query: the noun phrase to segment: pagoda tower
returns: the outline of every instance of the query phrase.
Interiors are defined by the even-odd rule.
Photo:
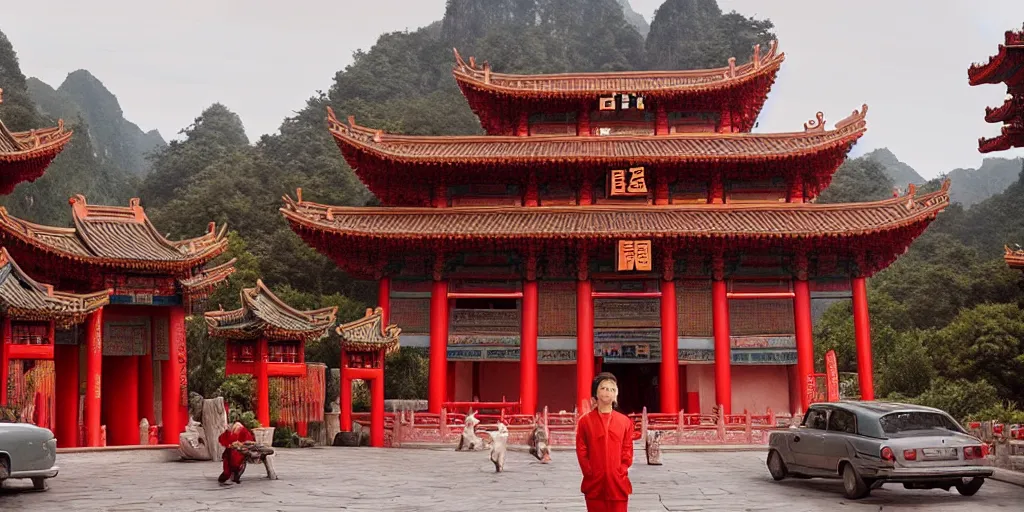
[[[1024,147],[1024,27],[1019,31],[1006,31],[1004,44],[998,45],[998,53],[990,58],[986,64],[974,64],[968,68],[969,85],[974,86],[984,84],[1006,84],[1007,96],[1005,102],[997,108],[986,107],[985,120],[990,123],[1002,123],[1001,134],[995,137],[979,139],[979,152],[984,153],[1007,150],[1016,147]]]
[[[11,132],[0,119],[0,195],[10,194],[17,185],[24,181],[33,181],[42,176],[48,166],[61,151],[72,136],[73,131],[65,129],[62,118],[57,126],[21,132]],[[0,89],[0,103],[2,103],[2,89]]]
[[[438,412],[446,402],[519,400],[523,414],[588,406],[594,372],[608,370],[619,377],[621,410],[710,413],[718,404],[726,411],[803,411],[808,405],[807,383],[814,377],[811,299],[853,292],[860,389],[865,399],[873,399],[872,363],[865,279],[893,262],[948,203],[948,184],[938,191],[858,204],[813,204],[866,126],[866,105],[827,129],[821,112],[794,133],[750,133],[784,58],[773,43],[766,53],[756,46],[748,63],[706,70],[530,75],[505,75],[455,54],[454,77],[487,133],[483,136],[403,136],[340,121],[329,108],[327,125],[348,164],[383,205],[379,207],[338,207],[287,197],[281,211],[297,234],[353,276],[378,280],[383,322],[402,325],[404,346],[421,347],[429,353],[429,411]]]
[[[0,206],[0,243],[30,276],[67,292],[89,293],[108,289],[109,304],[90,313],[84,331],[56,332],[57,384],[67,378],[78,391],[78,367],[83,367],[85,388],[83,420],[86,446],[101,445],[101,425],[106,425],[109,445],[140,444],[139,422],[144,417],[152,424],[162,423],[162,443],[176,444],[187,422],[186,316],[199,311],[212,289],[234,272],[233,260],[215,266],[207,263],[227,251],[226,225],[217,231],[212,222],[205,235],[180,241],[167,240],[150,222],[138,199],[132,199],[127,207],[90,205],[81,194],[70,199],[73,228],[42,226],[12,216]],[[78,420],[77,395],[72,410],[63,412],[67,418]],[[58,414],[57,430],[65,428]],[[62,368],[75,368],[67,374]],[[159,392],[154,389],[159,380]]]

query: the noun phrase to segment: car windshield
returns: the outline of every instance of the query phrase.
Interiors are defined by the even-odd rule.
[[[963,433],[962,429],[946,415],[932,412],[916,411],[912,412],[900,412],[884,415],[878,420],[884,432],[889,435],[902,434],[918,431],[926,431],[928,435],[935,435],[937,431],[943,431],[959,433]]]

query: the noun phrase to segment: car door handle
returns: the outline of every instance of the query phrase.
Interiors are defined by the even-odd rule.
[[[799,442],[800,440],[800,436],[795,436],[793,440],[795,441],[793,442]]]

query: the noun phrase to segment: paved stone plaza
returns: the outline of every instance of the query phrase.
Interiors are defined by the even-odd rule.
[[[495,474],[485,452],[459,453],[449,450],[396,450],[361,448],[314,448],[302,450],[280,450],[277,465],[280,481],[267,481],[262,466],[249,466],[241,485],[221,486],[215,481],[221,465],[211,462],[168,462],[170,451],[109,452],[59,455],[60,474],[45,492],[30,491],[28,481],[8,482],[0,497],[0,511],[212,511],[229,510],[276,511],[352,510],[369,511],[585,511],[574,452],[557,451],[551,465],[541,465],[526,453],[510,452],[505,473]],[[764,452],[665,452],[663,466],[647,466],[640,450],[630,474],[635,489],[630,511],[747,511],[912,510],[945,511],[1022,510],[1024,488],[989,480],[975,498],[963,498],[954,491],[909,491],[896,484],[873,492],[870,498],[853,503],[842,498],[839,481],[772,481],[764,467]]]

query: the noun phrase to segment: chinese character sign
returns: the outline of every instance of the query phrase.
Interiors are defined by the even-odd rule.
[[[831,402],[839,401],[840,398],[838,372],[836,356],[834,350],[830,350],[825,353],[826,373],[826,378],[827,400]]]
[[[648,191],[646,183],[644,167],[635,167],[627,170],[621,169],[609,171],[608,197],[642,195],[646,195]]]
[[[644,97],[636,94],[616,94],[599,98],[599,111],[611,110],[613,111],[617,109],[624,110],[634,109],[641,110],[645,110]]]
[[[617,259],[617,271],[650,271],[652,268],[652,252],[650,240],[621,240],[618,244]]]

